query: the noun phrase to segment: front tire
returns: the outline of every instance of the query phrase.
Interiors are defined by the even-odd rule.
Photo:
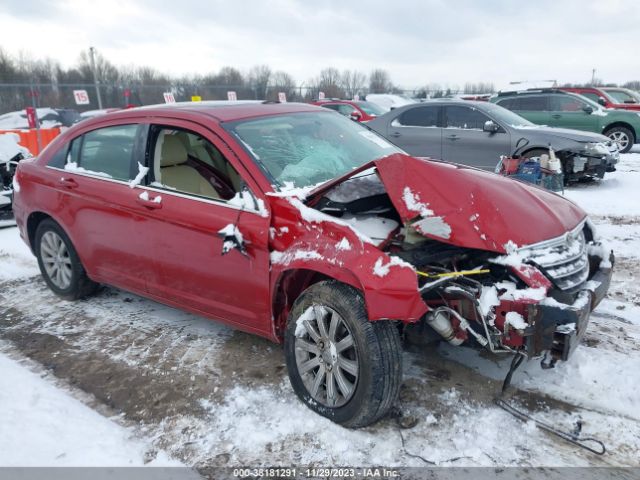
[[[604,134],[617,144],[619,149],[620,153],[626,153],[634,146],[635,140],[633,133],[630,129],[620,126],[615,126],[615,127],[608,129]]]
[[[88,278],[85,270],[70,239],[61,227],[51,219],[45,219],[38,226],[36,231],[34,248],[42,276],[49,287],[54,293],[66,300],[76,300],[94,293],[99,285]]]
[[[313,411],[347,427],[357,428],[370,425],[385,415],[396,401],[402,378],[402,351],[398,330],[391,321],[369,321],[361,294],[350,286],[334,281],[323,281],[311,286],[296,300],[290,313],[285,334],[285,356],[291,384],[298,397]]]

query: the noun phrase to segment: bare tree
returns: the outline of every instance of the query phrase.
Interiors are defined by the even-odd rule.
[[[279,92],[284,92],[289,101],[298,99],[298,95],[294,78],[286,72],[282,71],[276,71],[272,76],[271,85],[268,90],[267,100],[277,100]]]
[[[272,74],[271,68],[266,65],[258,65],[251,68],[249,75],[249,83],[251,87],[255,92],[256,99],[266,99],[267,90]]]
[[[329,98],[341,98],[345,96],[345,93],[341,87],[341,77],[339,71],[335,68],[329,67],[322,70],[316,80],[311,82],[317,91],[318,92],[324,92],[325,96]]]
[[[355,95],[364,93],[366,85],[367,78],[365,74],[357,70],[344,70],[341,75],[340,80],[340,85],[348,99],[353,99]]]
[[[623,87],[626,88],[637,91],[640,91],[640,80],[632,80],[634,81],[630,81],[623,84]]]
[[[369,76],[369,93],[386,93],[391,92],[394,88],[387,71],[382,69],[374,69]]]

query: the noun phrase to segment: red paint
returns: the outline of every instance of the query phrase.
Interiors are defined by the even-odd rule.
[[[36,111],[34,107],[26,107],[25,112],[26,110],[26,115],[28,123],[28,128],[33,129],[37,127],[37,120]]]

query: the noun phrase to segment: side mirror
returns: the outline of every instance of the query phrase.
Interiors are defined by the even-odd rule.
[[[225,255],[235,248],[244,256],[248,256],[245,246],[243,236],[236,225],[232,224],[229,224],[222,229],[218,231],[218,236],[223,239],[223,243],[221,255]]]
[[[604,98],[600,97],[598,97],[597,103],[602,106],[606,106],[606,100]]]
[[[592,114],[594,110],[590,105],[585,105],[587,106],[583,107],[583,111],[588,114]]]
[[[351,112],[349,116],[352,120],[356,121],[360,121],[361,117],[362,119],[362,115],[359,111],[355,110]]]
[[[494,133],[498,132],[500,128],[500,126],[491,120],[489,120],[484,123],[483,127],[483,131],[485,132]]]

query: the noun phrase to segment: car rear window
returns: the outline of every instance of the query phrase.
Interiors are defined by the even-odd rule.
[[[133,156],[139,126],[134,124],[107,127],[91,131],[73,140],[67,158],[65,169],[75,170],[79,167],[83,173],[96,174],[120,180],[129,180],[133,178],[134,167]]]
[[[411,108],[402,113],[398,119],[398,123],[403,126],[430,127],[436,127],[438,124],[438,114],[441,107],[433,106],[422,106]]]

